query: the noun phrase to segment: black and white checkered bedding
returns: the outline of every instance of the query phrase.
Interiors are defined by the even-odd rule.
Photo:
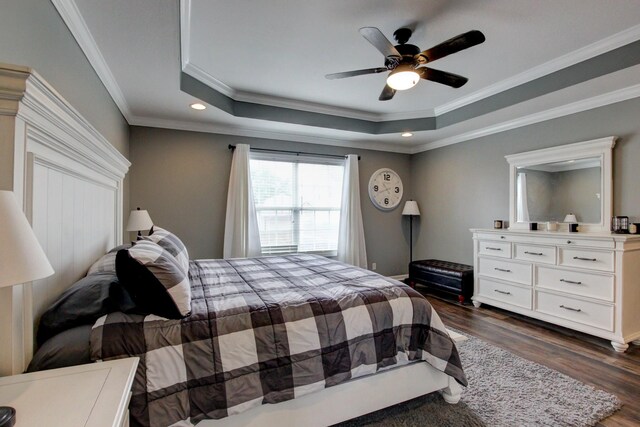
[[[101,318],[94,326],[91,337],[92,358],[105,360],[133,356],[140,356],[130,407],[132,425],[155,426],[190,426],[205,418],[220,418],[241,412],[262,404],[286,401],[388,367],[422,359],[466,385],[458,353],[437,314],[423,297],[408,286],[374,273],[319,256],[297,255],[244,259],[191,261],[190,268],[192,314],[181,320],[168,320],[154,316],[129,315],[113,313]]]

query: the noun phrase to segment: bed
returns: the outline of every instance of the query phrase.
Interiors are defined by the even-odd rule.
[[[143,359],[132,396],[133,423],[146,425],[189,425],[205,416],[219,419],[202,421],[198,426],[263,425],[328,425],[434,391],[440,391],[448,402],[457,403],[464,377],[455,348],[439,318],[422,297],[405,285],[372,273],[312,255],[246,260],[200,260],[189,263],[190,315],[184,319],[169,320],[152,315],[111,312],[90,327],[92,358],[107,359],[135,355]],[[0,327],[0,334],[14,344],[0,353],[0,367],[4,374],[23,372],[33,355],[35,326],[46,308],[75,282],[81,280],[93,262],[122,240],[123,181],[129,164],[112,146],[38,75],[25,67],[1,66],[0,71],[0,96],[12,100],[3,105],[3,114],[10,118],[15,131],[0,135],[5,146],[13,147],[13,179],[2,185],[15,191],[56,272],[51,278],[5,290],[0,303],[7,319]],[[211,409],[208,400],[219,402],[221,398],[204,391],[184,405],[189,388],[226,387],[225,380],[240,383],[246,397],[226,396],[222,406]],[[201,352],[210,363],[199,362],[203,371],[195,374],[175,356]],[[290,340],[287,330],[308,329],[314,324],[319,333],[315,338]],[[175,400],[178,416],[162,413],[173,404],[154,405],[163,400]],[[318,326],[324,324],[340,331],[346,342]],[[297,282],[293,289],[284,292],[274,283]],[[255,368],[271,368],[278,375],[268,377]],[[257,348],[262,341],[275,343],[275,350]],[[325,361],[333,352],[345,355],[332,363]],[[150,347],[149,331],[156,331],[158,341]],[[286,268],[266,269],[268,264],[293,264]],[[195,411],[190,403],[197,398],[204,403]],[[220,341],[230,341],[229,350],[220,350]],[[246,268],[258,268],[253,282]],[[371,305],[382,307],[382,315],[370,310]],[[408,326],[409,305],[412,323],[416,317],[417,326]],[[263,337],[250,346],[249,336]],[[357,289],[356,295],[345,292],[347,288]],[[155,379],[150,392],[147,378]],[[113,336],[128,337],[119,343]],[[263,380],[274,389],[263,388]],[[292,313],[276,305],[280,302]],[[215,330],[226,327],[227,334]],[[275,275],[266,279],[260,275]]]

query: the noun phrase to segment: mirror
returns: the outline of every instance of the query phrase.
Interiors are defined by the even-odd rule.
[[[612,196],[612,179],[611,152],[615,142],[614,136],[598,140],[566,145],[507,156],[510,167],[510,229],[528,229],[530,222],[544,223],[549,221],[558,222],[560,231],[567,231],[568,225],[563,222],[567,214],[574,214],[582,231],[608,231],[611,216]]]

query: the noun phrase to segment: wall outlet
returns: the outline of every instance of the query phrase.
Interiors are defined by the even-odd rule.
[[[377,262],[376,264],[375,262],[371,264],[371,267],[374,272],[377,268]]]

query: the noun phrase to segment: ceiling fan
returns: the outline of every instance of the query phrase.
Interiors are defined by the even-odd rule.
[[[328,79],[337,79],[362,75],[379,73],[390,71],[384,88],[379,97],[380,102],[392,99],[397,90],[406,90],[416,85],[420,78],[458,88],[464,85],[469,80],[459,75],[421,66],[449,55],[479,44],[485,41],[485,37],[481,31],[473,30],[456,36],[427,50],[421,51],[416,45],[406,44],[412,34],[412,30],[408,28],[401,28],[395,31],[393,35],[398,44],[394,46],[377,27],[364,27],[359,30],[361,35],[382,53],[385,57],[384,67],[372,68],[329,74],[324,77]]]

